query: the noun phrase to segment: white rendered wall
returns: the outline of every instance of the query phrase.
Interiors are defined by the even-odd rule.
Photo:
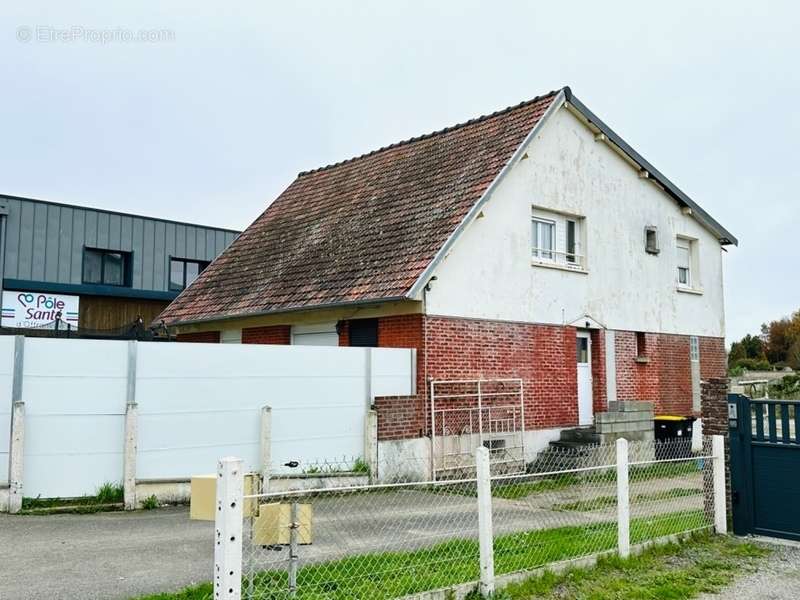
[[[555,324],[569,323],[586,314],[612,329],[688,334],[723,337],[724,329],[721,246],[712,234],[691,217],[683,214],[675,201],[646,179],[641,179],[633,167],[601,141],[570,112],[563,107],[553,115],[527,149],[527,157],[512,167],[482,210],[483,216],[471,223],[436,270],[437,278],[427,296],[427,314]],[[587,274],[531,266],[531,205],[586,217]],[[699,239],[699,277],[703,291],[700,295],[676,292],[676,234]],[[648,224],[658,226],[661,253],[657,257],[644,252],[644,229]]]

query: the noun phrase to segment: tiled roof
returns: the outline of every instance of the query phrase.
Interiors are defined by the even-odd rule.
[[[157,318],[170,324],[315,307],[404,297],[429,263],[506,164],[558,94],[552,93],[465,123],[377,150],[353,159],[303,173]]]

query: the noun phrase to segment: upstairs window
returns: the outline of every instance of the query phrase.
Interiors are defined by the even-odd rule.
[[[534,257],[546,260],[553,260],[555,247],[555,222],[538,218],[533,218],[532,223],[533,246],[532,251]]]
[[[576,216],[533,207],[532,212],[531,255],[533,263],[544,266],[555,266],[573,270],[585,270],[584,238],[585,234],[584,217]]]
[[[83,260],[83,274],[82,279],[83,283],[116,286],[131,286],[131,254],[127,252],[103,249],[85,248]]]
[[[190,285],[208,265],[209,261],[192,260],[188,259],[170,258],[170,270],[169,289],[172,291],[181,291]]]
[[[646,226],[645,229],[645,251],[650,254],[656,255],[660,252],[658,240],[658,232],[656,226]]]

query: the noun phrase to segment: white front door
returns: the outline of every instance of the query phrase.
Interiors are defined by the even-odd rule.
[[[593,424],[592,372],[591,369],[591,340],[589,332],[583,331],[577,333],[576,347],[577,351],[577,377],[578,399],[578,421],[581,426]]]

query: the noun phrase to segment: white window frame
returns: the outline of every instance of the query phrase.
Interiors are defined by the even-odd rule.
[[[675,269],[676,284],[679,291],[699,292],[700,288],[699,267],[697,241],[696,239],[678,235],[680,236],[676,236],[675,249],[676,254]],[[686,250],[688,261],[686,267],[682,266],[680,255],[682,250]],[[686,269],[686,282],[681,282],[681,270]]]
[[[531,223],[531,257],[532,265],[566,270],[585,273],[587,266],[585,252],[586,220],[584,216],[561,212],[537,206],[532,206]],[[541,247],[542,233],[544,227],[551,227],[551,237],[549,247]],[[574,247],[570,248],[568,244],[569,238],[569,222],[574,223]]]
[[[537,244],[541,242],[543,227],[550,227],[550,247],[546,248],[534,246],[532,241],[532,255],[536,260],[554,262],[556,249],[556,221],[554,220],[533,216],[532,219],[532,225],[536,227],[537,235]],[[531,231],[533,238],[533,227]]]

